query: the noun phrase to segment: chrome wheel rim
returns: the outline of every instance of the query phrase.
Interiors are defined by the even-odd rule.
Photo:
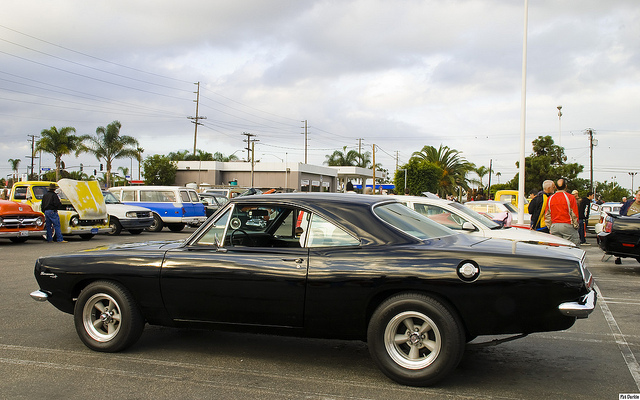
[[[106,342],[114,338],[119,332],[121,325],[121,312],[120,307],[114,298],[106,294],[100,293],[91,296],[85,304],[83,310],[83,324],[86,332],[92,339],[101,342]]]
[[[389,321],[384,333],[384,340],[386,351],[395,363],[404,368],[415,370],[424,368],[432,364],[437,358],[442,346],[442,340],[440,332],[436,324],[430,318],[423,314],[415,311],[406,311],[397,315]]]

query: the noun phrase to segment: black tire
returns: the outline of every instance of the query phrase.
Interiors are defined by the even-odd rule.
[[[91,239],[92,237],[93,239],[94,234],[88,233],[90,234],[80,234],[79,236],[81,239],[86,241]]]
[[[144,229],[131,229],[129,230],[130,234],[135,235],[141,234],[143,230]]]
[[[382,372],[397,383],[413,386],[427,386],[432,385],[444,378],[456,368],[464,353],[466,338],[464,329],[458,316],[443,304],[432,297],[415,293],[405,293],[393,296],[383,302],[373,314],[369,323],[367,335],[369,351],[375,363]]]
[[[24,243],[29,239],[26,237],[11,237],[10,240],[11,242],[16,243]]]
[[[107,234],[112,235],[118,235],[120,234],[122,230],[122,226],[117,218],[115,217],[110,216],[109,221],[109,225],[111,229],[111,231]]]
[[[182,231],[185,227],[185,224],[181,223],[172,223],[167,225],[170,231],[174,232],[178,232]]]
[[[164,225],[162,220],[159,215],[158,215],[154,213],[153,216],[154,221],[152,225],[147,228],[145,228],[149,231],[154,232],[158,232],[162,230]]]
[[[109,281],[95,281],[82,290],[75,305],[74,314],[74,321],[77,333],[84,344],[92,350],[104,352],[115,352],[123,350],[135,343],[139,338],[144,328],[144,319],[134,299],[127,289],[117,283]]]

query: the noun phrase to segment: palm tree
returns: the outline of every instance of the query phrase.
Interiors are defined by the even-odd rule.
[[[429,162],[437,166],[442,169],[443,173],[439,183],[438,195],[445,198],[447,194],[455,194],[456,187],[459,186],[467,190],[469,189],[466,176],[468,172],[474,170],[475,165],[462,158],[459,151],[451,149],[447,146],[442,145],[437,149],[432,146],[424,146],[420,152],[414,152],[411,158],[418,158]]]
[[[76,133],[76,129],[72,127],[64,127],[59,130],[54,125],[49,129],[41,130],[41,138],[37,141],[36,146],[34,151],[42,151],[53,155],[55,159],[56,171],[56,182],[60,177],[60,169],[62,156],[70,154],[78,149],[80,142],[80,138],[70,133]]]
[[[11,165],[11,168],[14,173],[14,177],[13,182],[17,181],[18,177],[18,168],[21,161],[21,159],[8,159],[8,161]]]
[[[234,154],[230,154],[232,155],[226,156],[220,152],[215,152],[213,155],[213,161],[228,162],[238,161],[240,159]]]
[[[122,167],[118,167],[118,171],[122,173],[122,176],[124,180],[126,186],[127,182],[128,182],[126,177],[128,176],[130,172],[128,167],[124,167],[120,166]]]
[[[135,151],[136,151],[135,157],[138,162],[138,179],[141,179],[141,169],[142,155],[144,151],[144,149],[140,147],[137,147]]]
[[[325,163],[330,166],[356,166],[361,158],[361,154],[354,150],[349,150],[347,153],[347,146],[343,146],[343,151],[336,150],[330,155],[326,155],[326,159]]]
[[[105,160],[106,176],[106,186],[110,188],[111,182],[111,174],[112,162],[116,159],[137,157],[138,154],[137,149],[139,145],[138,140],[130,136],[120,135],[121,123],[118,121],[114,121],[106,126],[106,128],[101,126],[96,129],[97,136],[93,136],[85,135],[81,137],[81,143],[76,153],[85,152],[93,154],[99,160]]]

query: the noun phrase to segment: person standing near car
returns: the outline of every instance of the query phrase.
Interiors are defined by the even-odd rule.
[[[625,202],[621,208],[619,215],[624,216],[629,216],[634,215],[640,213],[640,190],[635,195],[634,199],[631,199]]]
[[[579,246],[580,242],[577,228],[573,226],[573,218],[578,223],[578,209],[575,197],[566,192],[567,187],[567,183],[565,179],[559,178],[556,184],[558,191],[547,199],[547,209],[545,213],[545,222],[550,226],[549,233],[566,239],[571,241]],[[572,212],[574,217],[572,218]]]
[[[546,225],[544,217],[548,197],[555,191],[555,183],[551,180],[545,180],[542,185],[542,190],[530,201],[528,210],[531,215],[531,230],[535,230],[547,233],[549,233],[549,227]]]
[[[594,197],[594,193],[590,192],[587,197],[582,197],[578,204],[579,227],[578,231],[581,245],[591,245],[586,242],[586,235],[589,217],[590,211],[590,206],[592,202]]]
[[[55,191],[57,187],[53,182],[49,186],[48,191],[43,195],[41,206],[42,210],[45,215],[46,239],[50,244],[53,240],[53,236],[54,232],[58,243],[62,243],[66,242],[63,238],[61,231],[58,210],[64,208],[56,192]]]

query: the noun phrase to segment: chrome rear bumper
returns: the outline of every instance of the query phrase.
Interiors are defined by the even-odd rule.
[[[562,314],[567,316],[574,317],[579,318],[577,319],[587,318],[594,309],[596,304],[597,296],[595,290],[591,289],[591,291],[583,297],[580,301],[574,302],[568,302],[560,304],[558,308]]]

